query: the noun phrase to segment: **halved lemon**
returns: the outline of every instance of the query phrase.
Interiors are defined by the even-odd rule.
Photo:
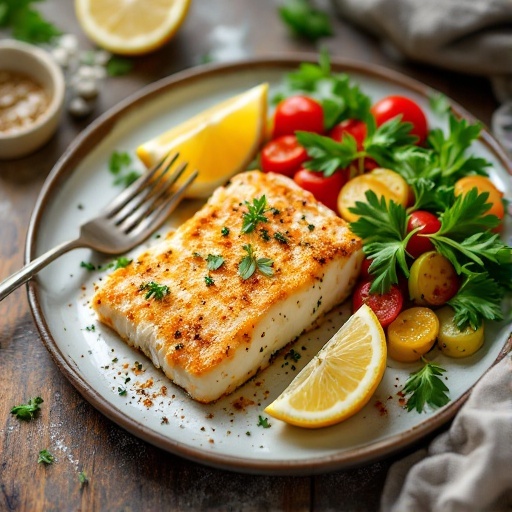
[[[236,173],[245,170],[254,157],[264,137],[266,130],[266,120],[268,84],[264,83],[215,105],[162,134],[144,143],[137,148],[137,155],[148,168],[153,165],[170,152],[179,152],[181,160],[188,162],[189,173],[196,168],[199,172],[198,177],[187,192],[188,197],[208,197],[218,186],[223,184]]]
[[[75,0],[75,10],[78,21],[89,38],[99,46],[114,53],[129,55],[137,55],[147,53],[160,47],[172,37],[181,25],[189,8],[190,0]]]
[[[309,428],[317,428],[332,425],[348,418],[362,409],[370,400],[382,378],[386,367],[387,350],[384,332],[376,316],[367,305],[362,305],[304,368],[278,398],[265,408],[265,412],[278,419],[297,426]]]

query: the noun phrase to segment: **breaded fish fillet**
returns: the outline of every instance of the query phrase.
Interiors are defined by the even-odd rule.
[[[272,355],[309,328],[316,320],[348,296],[358,274],[362,257],[361,242],[349,229],[346,223],[286,176],[250,171],[235,176],[229,184],[216,190],[204,207],[162,242],[143,253],[128,266],[113,272],[96,292],[91,303],[102,322],[111,327],[130,345],[142,350],[174,383],[183,388],[197,401],[207,403],[233,391],[260,370],[268,366]],[[262,217],[250,227],[249,205],[256,211],[255,200],[259,204]]]

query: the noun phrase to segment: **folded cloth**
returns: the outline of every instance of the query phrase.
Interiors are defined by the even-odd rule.
[[[507,98],[500,97],[512,81],[512,0],[331,0],[341,16],[379,37],[387,44],[407,58],[462,72],[496,77],[501,86],[497,96],[501,102]]]
[[[388,473],[381,501],[381,512],[431,512],[510,512],[512,507],[512,355],[509,353],[483,377],[473,390],[469,398],[458,413],[449,430],[435,439],[427,449],[416,452],[393,465]]]

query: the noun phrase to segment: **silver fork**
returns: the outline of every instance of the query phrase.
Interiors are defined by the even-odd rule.
[[[78,238],[60,244],[37,258],[5,280],[0,285],[0,301],[50,263],[63,254],[75,248],[89,248],[107,254],[122,254],[137,246],[158,229],[181,200],[186,190],[198,175],[197,170],[190,174],[181,186],[176,191],[170,191],[187,166],[186,162],[181,164],[171,174],[170,170],[178,157],[178,153],[164,157],[159,163],[129,186],[101,211],[99,215],[81,226]]]

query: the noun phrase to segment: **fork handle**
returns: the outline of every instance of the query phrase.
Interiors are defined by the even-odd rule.
[[[61,255],[75,248],[83,247],[84,245],[83,241],[79,238],[78,239],[61,243],[29,263],[21,269],[0,283],[0,301],[2,300],[21,285],[29,280],[42,269]]]

